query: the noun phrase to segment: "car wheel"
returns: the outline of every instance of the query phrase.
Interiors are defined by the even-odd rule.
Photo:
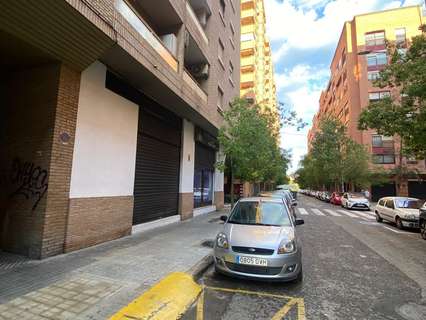
[[[380,223],[384,221],[383,220],[380,216],[378,212],[375,212],[376,216],[376,221]]]
[[[420,223],[420,232],[423,239],[426,240],[426,220],[422,220]]]
[[[396,222],[396,227],[399,229],[403,229],[403,227],[401,219],[398,217],[396,217],[395,224]]]

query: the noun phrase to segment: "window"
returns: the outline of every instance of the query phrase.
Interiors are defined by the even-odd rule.
[[[397,28],[399,29],[395,29],[395,33],[396,45],[400,46],[404,46],[406,43],[406,29],[404,28]]]
[[[224,101],[224,95],[223,91],[219,86],[218,89],[218,97],[217,106],[221,109],[223,109]]]
[[[382,142],[382,136],[378,135],[373,135],[372,138],[372,146],[375,147],[382,147],[383,143]]]
[[[255,39],[254,34],[252,33],[242,33],[241,36],[241,42],[250,41]]]
[[[385,202],[385,200],[383,199],[381,200],[380,200],[378,204],[381,206],[384,206]]]
[[[368,71],[368,79],[369,81],[373,81],[379,79],[380,77],[380,72],[378,71]]]
[[[386,52],[380,52],[376,53],[367,55],[367,63],[368,67],[373,67],[377,66],[386,65],[388,62],[387,56]]]
[[[220,5],[220,12],[222,15],[223,17],[225,13],[226,3],[225,5],[225,0],[221,0],[219,1]]]
[[[387,200],[386,203],[386,207],[392,209],[396,208],[394,206],[394,204],[393,200]]]
[[[394,164],[395,162],[395,155],[373,155],[373,163],[376,164]]]
[[[367,33],[365,36],[365,44],[367,47],[376,46],[381,46],[385,45],[385,32],[383,31],[377,31],[379,32]]]
[[[218,58],[221,63],[223,67],[224,65],[223,63],[224,59],[224,46],[221,40],[219,39],[218,57]]]
[[[388,91],[384,91],[382,92],[373,92],[369,93],[369,98],[370,102],[373,102],[378,101],[382,99],[390,97],[390,92]]]

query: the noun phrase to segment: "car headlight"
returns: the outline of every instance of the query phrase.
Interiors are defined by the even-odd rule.
[[[221,248],[227,249],[229,248],[229,244],[226,235],[223,233],[219,233],[216,239],[216,245]]]
[[[282,241],[278,249],[278,254],[282,254],[291,253],[296,251],[296,245],[294,240],[288,240],[286,239]]]
[[[405,217],[410,220],[414,220],[417,219],[417,216],[413,214],[410,214]]]

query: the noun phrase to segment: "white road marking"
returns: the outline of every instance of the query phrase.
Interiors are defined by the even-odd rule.
[[[357,212],[357,214],[358,214],[366,218],[366,219],[375,220],[375,217],[364,212]]]
[[[345,215],[350,217],[355,218],[360,217],[358,216],[357,216],[354,214],[348,211],[344,210],[339,210],[337,211]]]
[[[382,226],[385,228],[395,233],[402,234],[406,233],[404,232],[402,232],[398,231],[386,226]]]
[[[319,209],[313,208],[312,210],[315,214],[320,216],[324,216],[325,214],[320,211]]]
[[[334,216],[340,217],[341,215],[338,213],[330,209],[324,209],[324,211],[325,211],[331,215]]]
[[[374,212],[370,211],[364,211],[364,213],[371,215],[375,217],[376,216]]]
[[[306,209],[302,208],[299,208],[297,209],[300,214],[304,215],[308,215],[308,211],[307,213]]]

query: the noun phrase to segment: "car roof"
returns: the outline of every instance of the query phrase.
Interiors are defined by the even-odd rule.
[[[405,197],[382,197],[384,198],[380,198],[379,201],[382,200],[407,200],[417,201],[421,200],[417,198]]]
[[[244,198],[239,200],[239,202],[270,202],[279,203],[283,203],[281,198],[265,197],[247,197],[249,198]]]

